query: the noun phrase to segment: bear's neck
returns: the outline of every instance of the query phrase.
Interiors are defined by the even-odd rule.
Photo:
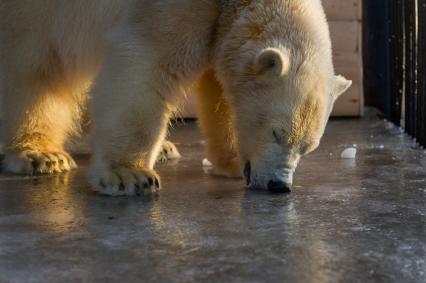
[[[220,23],[218,24],[225,24],[229,22],[232,23],[233,20],[239,15],[242,10],[250,5],[254,0],[221,0],[221,12]]]
[[[239,18],[242,11],[246,8],[251,5],[254,0],[221,0],[220,15],[218,19],[216,36],[216,40],[220,40],[231,28],[234,21]]]

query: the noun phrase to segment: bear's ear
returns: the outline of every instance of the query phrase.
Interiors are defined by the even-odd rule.
[[[336,98],[337,98],[344,93],[351,87],[352,83],[352,81],[350,80],[348,80],[342,76],[338,75],[339,76],[335,76],[334,81],[334,86],[333,93]]]
[[[261,51],[255,60],[254,67],[256,74],[260,76],[265,76],[282,77],[289,73],[290,65],[290,61],[289,54],[278,49],[274,48],[268,48]]]

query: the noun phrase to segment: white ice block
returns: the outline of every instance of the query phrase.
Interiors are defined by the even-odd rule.
[[[206,158],[204,158],[202,162],[203,167],[211,167],[214,165]]]
[[[354,159],[356,158],[357,150],[358,149],[351,147],[353,148],[348,148],[344,150],[341,154],[341,158],[344,159]]]

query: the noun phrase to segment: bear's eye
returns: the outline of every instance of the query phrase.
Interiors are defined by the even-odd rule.
[[[280,136],[280,135],[275,129],[273,132],[273,136],[277,144],[281,144],[279,145],[283,144],[282,136]]]
[[[267,68],[269,69],[273,69],[276,65],[276,64],[275,60],[271,58],[267,63]]]
[[[301,146],[300,150],[300,154],[303,155],[305,155],[309,153],[309,145],[305,145]]]

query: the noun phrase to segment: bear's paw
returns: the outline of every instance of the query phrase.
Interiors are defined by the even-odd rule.
[[[169,160],[175,160],[181,158],[181,155],[176,147],[172,142],[166,140],[164,141],[163,141],[161,150],[158,155],[157,158],[157,162],[165,162]]]
[[[78,167],[77,165],[71,156],[66,151],[52,152],[47,152],[35,150],[23,150],[21,151],[10,151],[6,152],[2,165],[2,172],[9,173],[27,175],[37,175],[67,172]]]
[[[158,194],[161,187],[159,175],[155,171],[147,169],[122,167],[111,169],[104,173],[104,174],[92,176],[92,183],[96,191],[103,195],[112,196],[137,196]]]

